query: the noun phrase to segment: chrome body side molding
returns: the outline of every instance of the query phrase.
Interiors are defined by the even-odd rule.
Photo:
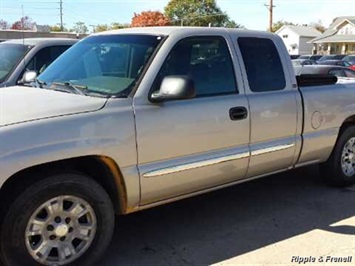
[[[151,171],[143,174],[143,177],[152,177],[170,174],[183,171],[209,166],[226,162],[246,158],[250,156],[250,153],[246,152],[243,153],[227,155],[210,159],[183,164],[156,170]]]

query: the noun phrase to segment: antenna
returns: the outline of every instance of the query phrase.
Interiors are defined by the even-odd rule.
[[[25,39],[24,24],[24,9],[23,5],[21,5],[21,9],[22,13],[21,22],[22,36],[22,40],[24,48],[25,48]],[[24,70],[26,67],[26,57],[25,55],[23,60],[24,64]]]
[[[24,44],[24,9],[22,4],[21,7],[22,14],[21,19],[21,27],[23,38],[23,46]]]

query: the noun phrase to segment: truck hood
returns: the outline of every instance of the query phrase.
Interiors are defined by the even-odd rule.
[[[103,108],[107,100],[106,98],[93,97],[74,94],[44,89],[27,87],[13,86],[15,87],[0,88],[0,127],[13,124],[34,120],[42,119],[59,116],[95,111]]]

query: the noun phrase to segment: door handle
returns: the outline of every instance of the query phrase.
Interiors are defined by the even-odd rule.
[[[231,120],[242,120],[247,118],[248,116],[248,112],[246,108],[244,107],[234,107],[229,110],[229,115]]]

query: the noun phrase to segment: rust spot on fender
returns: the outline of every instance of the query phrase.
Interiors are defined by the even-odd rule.
[[[126,214],[130,212],[127,208],[127,193],[125,183],[122,175],[117,165],[111,158],[103,156],[99,156],[99,159],[107,166],[114,178],[115,183],[118,191],[120,209],[118,211],[119,214]]]

